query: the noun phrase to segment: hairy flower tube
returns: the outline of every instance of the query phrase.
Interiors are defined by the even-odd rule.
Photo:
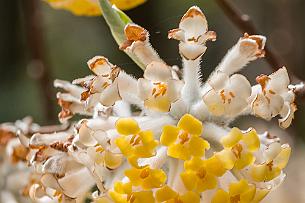
[[[178,71],[177,66],[166,64],[159,56],[150,44],[148,31],[136,24],[126,22],[125,29],[120,31],[125,35],[125,41],[119,44],[120,48],[145,67],[143,78],[135,79],[103,56],[96,56],[89,60],[87,64],[93,75],[74,80],[72,84],[68,81],[56,80],[53,85],[63,90],[56,95],[62,110],[58,116],[63,125],[44,127],[33,123],[27,119],[13,123],[5,123],[0,126],[0,150],[6,153],[1,153],[1,167],[5,168],[5,173],[1,174],[6,184],[1,184],[1,195],[7,201],[23,202],[18,195],[21,191],[24,199],[29,198],[37,202],[48,202],[143,203],[165,202],[170,203],[258,203],[270,192],[276,189],[285,179],[284,169],[288,163],[292,148],[287,144],[281,144],[279,139],[264,132],[257,132],[254,128],[242,129],[233,126],[232,121],[242,115],[251,115],[268,121],[276,116],[280,116],[279,123],[282,128],[289,127],[296,111],[295,92],[301,85],[291,85],[286,68],[282,68],[270,75],[261,75],[257,77],[258,84],[252,86],[246,77],[236,73],[250,62],[264,56],[265,36],[246,34],[240,38],[204,83],[200,78],[201,74],[200,63],[208,46],[207,42],[216,40],[216,33],[208,30],[207,20],[200,8],[193,6],[184,14],[177,29],[170,30],[168,38],[178,40],[183,69]],[[23,177],[19,187],[12,186],[19,174]],[[84,117],[80,120],[71,119],[76,114]]]

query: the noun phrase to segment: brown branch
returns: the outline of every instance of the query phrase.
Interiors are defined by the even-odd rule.
[[[240,10],[234,5],[233,6],[232,0],[215,0],[218,5],[223,11],[226,15],[239,29],[242,33],[256,34],[259,32],[258,31],[251,19],[248,15],[244,13]],[[266,53],[265,58],[273,70],[275,71],[282,67],[282,62],[272,51],[268,46],[265,47],[265,51]],[[300,97],[300,98],[305,99],[305,90],[304,88],[300,90],[295,93]],[[305,83],[305,82],[302,81],[290,71],[290,73],[291,77],[294,82],[301,82]]]
[[[38,83],[39,83],[44,110],[44,114],[47,121],[54,121],[56,117],[55,114],[53,98],[53,93],[51,71],[48,65],[45,55],[44,43],[42,27],[42,16],[40,8],[40,4],[39,0],[28,0],[23,2],[24,15],[27,40],[28,46],[30,54],[30,60],[29,64],[31,67],[33,78],[37,79]]]

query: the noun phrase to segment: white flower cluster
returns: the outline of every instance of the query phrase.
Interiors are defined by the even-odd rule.
[[[63,108],[59,114],[59,121],[72,127],[46,132],[43,128],[28,122],[1,125],[0,139],[4,149],[8,150],[6,157],[13,157],[16,163],[21,164],[13,170],[5,169],[9,173],[18,174],[21,169],[27,176],[22,175],[21,182],[26,181],[23,185],[24,195],[28,195],[35,202],[82,202],[89,198],[92,202],[164,202],[172,202],[161,195],[168,189],[173,192],[175,202],[258,202],[271,190],[275,189],[283,180],[285,176],[282,170],[286,165],[290,154],[290,148],[287,144],[281,145],[278,140],[267,133],[259,135],[252,129],[245,131],[228,127],[235,118],[242,115],[253,115],[266,120],[279,116],[279,125],[283,128],[289,127],[293,119],[296,109],[294,92],[300,87],[291,85],[285,66],[271,75],[261,75],[257,77],[257,85],[252,86],[245,76],[236,73],[250,62],[264,56],[265,36],[244,34],[229,51],[206,82],[202,84],[200,63],[207,48],[207,41],[216,41],[216,33],[208,30],[207,20],[201,10],[194,6],[189,9],[182,18],[178,28],[169,31],[168,38],[179,40],[179,50],[183,63],[182,75],[176,66],[170,66],[163,61],[149,43],[149,32],[136,24],[127,24],[125,28],[126,42],[119,48],[135,55],[146,67],[143,78],[137,79],[131,76],[102,56],[96,56],[88,61],[88,66],[93,74],[84,78],[77,79],[72,82],[57,80],[53,84],[64,91],[57,93],[58,104]],[[6,175],[8,183],[1,183],[3,202],[15,202],[20,201],[16,196],[17,187],[9,185],[15,181]],[[213,163],[220,163],[222,172],[212,175],[218,178],[214,185],[214,178],[208,179],[208,173],[217,173],[209,170]],[[238,184],[246,184],[248,189],[241,194],[232,192],[235,186],[229,184],[235,181],[242,181]],[[194,172],[199,177],[197,185],[192,188],[187,181]],[[196,173],[192,167],[192,160],[203,161],[202,169]],[[69,121],[76,113],[87,117],[77,122]],[[163,187],[164,181],[161,176],[160,168],[167,174],[167,187]],[[127,189],[126,183],[132,184],[132,191]],[[140,170],[140,180],[136,179],[137,170]],[[144,199],[142,192],[143,187],[147,193]],[[134,170],[126,172],[131,164]],[[154,200],[147,199],[151,193]],[[204,150],[212,151],[204,155]],[[29,169],[23,170],[28,163]],[[224,191],[229,186],[230,192]],[[171,125],[178,127],[163,127]],[[256,188],[253,193],[252,186]],[[206,140],[202,141],[197,136]]]

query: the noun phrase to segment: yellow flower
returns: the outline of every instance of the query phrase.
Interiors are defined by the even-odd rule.
[[[291,153],[291,149],[289,145],[278,146],[281,144],[277,143],[275,143],[271,145],[276,145],[278,149],[274,149],[275,153],[270,153],[265,156],[269,155],[270,157],[267,158],[264,163],[260,164],[256,164],[252,166],[251,167],[249,171],[250,175],[252,179],[258,182],[263,182],[272,180],[281,174],[282,168],[283,170],[286,166],[288,162]]]
[[[200,202],[200,198],[199,194],[194,192],[190,191],[187,192],[182,195],[179,194],[166,185],[167,186],[164,186],[158,190],[157,190],[155,195],[156,199],[158,202],[173,203],[198,203]]]
[[[98,0],[44,0],[48,3],[54,8],[57,9],[62,9],[67,10],[71,12],[76,15],[93,16],[97,16],[101,15],[101,10],[98,3]],[[144,3],[147,0],[111,0],[111,3],[115,5],[120,9],[122,10],[126,10],[131,9],[140,5]]]
[[[165,183],[166,179],[166,175],[164,171],[160,169],[151,169],[148,165],[147,167],[141,168],[133,168],[125,170],[125,174],[129,179],[132,185],[135,186],[140,186],[144,189],[147,190],[155,188],[159,188]]]
[[[230,157],[230,161],[234,163],[234,167],[237,169],[242,169],[247,166],[254,163],[255,159],[253,153],[259,149],[260,145],[259,137],[254,129],[249,130],[249,131],[244,133],[242,132],[237,128],[233,128],[229,134],[221,139],[221,142],[224,148],[225,148],[222,153],[228,157]],[[229,155],[227,154],[232,154],[235,156]]]
[[[217,177],[222,176],[226,171],[221,160],[217,159],[216,155],[212,157],[206,160],[202,160],[202,159],[198,157],[194,157],[190,160],[189,161],[185,161],[184,165],[185,171],[180,174],[182,180],[186,188],[191,191],[202,192],[206,190],[212,189],[216,187],[217,183]]]
[[[196,156],[200,157],[204,155],[206,149],[209,149],[210,146],[208,142],[200,137],[203,129],[203,126],[201,122],[190,114],[185,114],[180,120],[176,126],[178,127],[170,125],[164,126],[162,134],[160,138],[160,143],[168,147],[167,155],[178,159],[187,160],[191,158],[191,156]]]
[[[143,191],[133,192],[132,189],[132,185],[129,181],[128,183],[116,182],[114,186],[114,191],[109,191],[109,194],[112,199],[115,203],[143,203],[141,202],[150,203],[155,203],[155,202],[152,191]]]
[[[256,187],[253,185],[249,184],[246,180],[243,179],[236,183],[231,183],[229,187],[229,192],[227,192],[221,189],[218,189],[214,196],[212,200],[212,203],[249,203],[253,201],[256,195]]]
[[[115,143],[119,148],[123,154],[124,155],[130,160],[128,161],[135,161],[139,158],[147,158],[155,155],[155,149],[158,144],[158,142],[154,139],[153,132],[151,131],[141,131],[139,127],[137,122],[134,119],[130,118],[120,118],[116,123],[116,128],[118,132],[121,136],[115,140]]]

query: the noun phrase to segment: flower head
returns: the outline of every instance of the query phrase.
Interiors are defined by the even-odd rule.
[[[151,62],[146,68],[144,74],[144,78],[139,79],[138,84],[138,93],[140,98],[144,100],[144,105],[149,109],[162,112],[167,112],[170,110],[171,104],[178,100],[180,97],[180,93],[183,83],[182,81],[177,80],[173,78],[171,68],[165,64],[160,62]]]
[[[160,138],[161,144],[168,146],[167,154],[172,157],[184,160],[187,160],[191,158],[191,156],[203,156],[206,149],[209,149],[210,146],[208,142],[201,138],[200,137],[203,127],[201,122],[192,116],[186,113],[178,122],[177,126],[173,126],[169,125],[168,126],[164,126],[162,134]]]

